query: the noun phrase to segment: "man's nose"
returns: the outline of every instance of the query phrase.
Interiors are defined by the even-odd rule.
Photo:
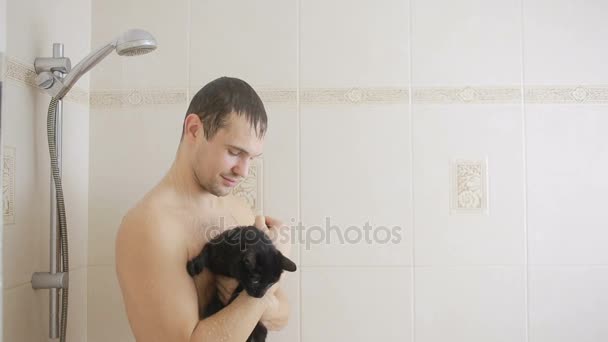
[[[249,158],[244,158],[239,161],[239,163],[233,168],[233,172],[237,175],[243,178],[246,178],[248,174],[249,168]]]

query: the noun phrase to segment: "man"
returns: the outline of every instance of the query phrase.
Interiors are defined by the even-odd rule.
[[[116,268],[129,322],[137,341],[188,342],[206,342],[210,341],[237,342],[245,341],[259,320],[270,330],[278,330],[287,324],[288,306],[286,296],[277,283],[269,289],[263,298],[250,297],[244,290],[232,303],[214,315],[199,321],[199,308],[205,305],[216,290],[225,303],[237,285],[234,279],[213,275],[206,270],[194,280],[187,274],[186,263],[199,254],[205,244],[218,232],[217,228],[227,229],[239,225],[254,225],[270,233],[276,233],[282,228],[280,222],[269,217],[255,217],[243,201],[229,195],[234,187],[247,176],[250,162],[262,153],[267,120],[262,100],[246,82],[238,79],[223,77],[208,84],[199,91],[192,100],[184,120],[182,135],[174,163],[164,178],[125,215],[116,238]],[[288,243],[282,244],[275,237],[274,242],[279,250],[288,257],[290,247]],[[269,234],[276,237],[281,234]]]

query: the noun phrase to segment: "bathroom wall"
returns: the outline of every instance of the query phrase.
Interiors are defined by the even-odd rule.
[[[52,44],[57,41],[65,45],[65,56],[70,57],[73,66],[90,51],[91,1],[65,0],[51,3],[33,0],[7,0],[1,11],[7,18],[0,23],[6,26],[6,64],[3,88],[2,134],[4,187],[3,228],[3,341],[46,341],[48,337],[48,321],[49,309],[48,290],[32,290],[31,277],[34,271],[49,271],[50,166],[46,130],[46,116],[50,97],[38,91],[34,86],[34,59],[38,56],[52,56]],[[67,341],[85,341],[87,332],[86,314],[88,209],[89,146],[89,79],[85,77],[79,81],[64,103],[63,142],[63,181],[69,233],[70,271],[70,302]]]
[[[206,82],[223,75],[241,77],[258,89],[266,105],[270,121],[263,160],[245,193],[254,195],[253,208],[293,224],[303,221],[305,239],[293,251],[300,267],[286,285],[291,301],[291,321],[285,331],[271,334],[270,341],[386,340],[391,341],[602,341],[608,338],[605,326],[608,278],[607,219],[601,195],[608,188],[608,141],[605,137],[608,74],[604,65],[608,52],[603,41],[608,29],[602,16],[608,9],[602,1],[534,0],[507,2],[496,0],[381,0],[371,5],[368,1],[274,0],[253,3],[235,2],[113,0],[92,2],[92,46],[100,45],[129,27],[146,28],[158,38],[158,51],[132,59],[111,55],[92,72],[89,182],[88,341],[132,341],[114,271],[114,237],[122,216],[167,170],[174,157],[188,100]],[[337,235],[356,237],[368,223],[376,234],[372,242],[339,243]],[[399,227],[399,239],[383,242],[383,227]],[[317,242],[328,232],[332,243]]]
[[[0,0],[0,161],[3,160],[1,119],[2,115],[2,85],[4,81],[5,54],[6,48],[6,0]],[[0,242],[0,287],[3,287],[3,264],[2,260],[3,252],[2,245]],[[2,336],[3,328],[3,299],[0,295],[0,336]],[[3,220],[0,220],[0,240],[2,240],[3,232]],[[0,188],[3,188],[3,177],[0,177]],[[2,206],[3,200],[3,195],[0,199],[0,206]]]

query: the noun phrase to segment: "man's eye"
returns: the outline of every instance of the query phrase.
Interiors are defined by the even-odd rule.
[[[238,156],[239,154],[239,152],[231,151],[233,150],[228,150],[229,154],[233,156]]]

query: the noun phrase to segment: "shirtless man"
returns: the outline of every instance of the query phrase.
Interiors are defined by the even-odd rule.
[[[160,341],[165,342],[244,342],[259,320],[270,330],[278,330],[286,325],[289,311],[286,295],[279,286],[280,282],[271,287],[263,298],[253,298],[244,291],[231,303],[219,312],[205,319],[199,320],[199,308],[205,305],[215,290],[225,303],[237,285],[236,280],[204,272],[193,280],[188,274],[186,268],[187,261],[198,255],[205,244],[211,238],[210,229],[226,229],[239,225],[252,225],[273,234],[284,228],[277,220],[267,217],[255,217],[247,205],[229,193],[247,175],[250,162],[262,153],[267,121],[264,105],[255,92],[245,81],[224,77],[207,84],[193,98],[184,121],[182,137],[173,165],[163,179],[132,208],[124,217],[116,238],[116,270],[131,329],[138,342]],[[275,245],[284,255],[289,256],[290,243],[282,243],[275,238]]]

